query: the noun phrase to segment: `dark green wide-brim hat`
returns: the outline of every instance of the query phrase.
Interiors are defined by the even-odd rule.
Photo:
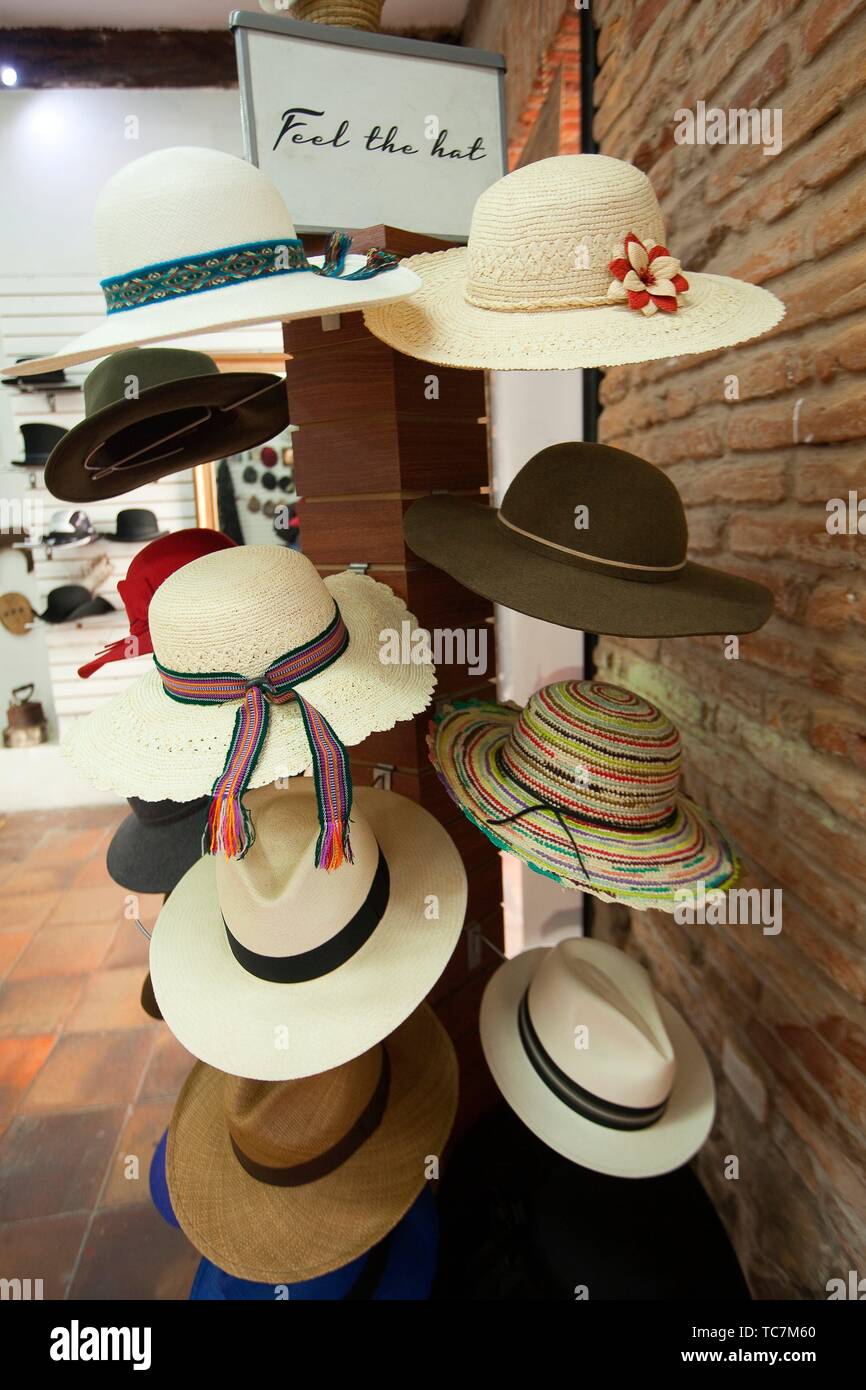
[[[135,348],[117,352],[102,361],[87,377],[84,385],[85,419],[69,431],[52,451],[45,470],[46,487],[58,499],[71,502],[88,502],[116,497],[167,475],[248,449],[275,437],[289,424],[285,379],[269,372],[220,372],[213,360],[202,352],[168,348]]]
[[[773,613],[773,594],[764,585],[687,560],[687,518],[676,487],[663,471],[632,454],[600,444],[565,442],[544,449],[527,462],[509,485],[499,509],[447,495],[431,495],[412,503],[404,517],[404,533],[410,549],[478,594],[512,609],[558,625],[594,633],[628,637],[652,637],[748,633],[761,627]]]

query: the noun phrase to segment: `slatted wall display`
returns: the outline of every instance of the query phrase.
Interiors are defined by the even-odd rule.
[[[51,686],[59,737],[72,721],[85,715],[126,687],[147,669],[149,657],[110,663],[85,681],[77,675],[77,667],[110,642],[123,637],[129,628],[116,587],[141,545],[123,544],[101,539],[80,548],[56,548],[49,559],[43,546],[33,551],[42,612],[50,589],[77,582],[92,590],[91,571],[102,556],[108,561],[107,573],[94,589],[116,607],[117,613],[88,618],[76,623],[39,624],[48,648]],[[104,303],[94,277],[86,276],[0,277],[0,314],[6,361],[50,354],[103,318]],[[114,532],[117,511],[132,507],[149,508],[155,515],[161,532],[197,525],[192,473],[188,469],[109,501],[82,505],[99,532]],[[253,370],[257,360],[283,355],[280,325],[266,324],[179,340],[170,345],[207,352],[227,368]],[[84,402],[82,390],[47,395],[2,387],[10,402],[16,427],[33,420],[69,428],[83,418]],[[72,505],[54,500],[44,487],[42,471],[12,467],[10,459],[3,459],[1,494],[24,496],[35,506],[31,514],[42,515],[47,530],[53,512]],[[80,386],[95,363],[67,368],[66,379]],[[31,491],[27,483],[31,477],[37,485]],[[272,360],[262,369],[273,370]]]
[[[456,698],[496,699],[493,605],[411,553],[404,539],[401,519],[411,499],[436,491],[449,491],[483,503],[489,483],[484,375],[480,372],[433,367],[389,349],[366,329],[361,313],[348,313],[326,327],[314,318],[285,325],[289,406],[297,431],[293,436],[296,485],[303,499],[301,535],[303,550],[324,575],[340,571],[353,562],[367,563],[369,574],[397,592],[427,631],[487,628],[490,637],[488,670],[473,673],[465,661],[439,663],[434,703]],[[455,1043],[460,1064],[461,1083],[457,1135],[499,1096],[481,1053],[477,1020],[482,992],[503,949],[502,878],[499,852],[466,819],[443,788],[430,763],[426,744],[429,710],[349,749],[354,784],[386,786],[420,803],[446,827],[463,859],[469,883],[468,911],[462,939],[429,998]],[[364,253],[372,246],[387,246],[402,257],[448,245],[401,229],[380,226],[355,233],[351,250]],[[436,373],[439,389],[433,398],[425,389],[430,373]]]

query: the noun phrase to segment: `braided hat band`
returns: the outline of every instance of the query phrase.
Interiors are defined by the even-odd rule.
[[[316,265],[307,258],[302,240],[298,238],[282,238],[227,247],[179,259],[160,262],[100,281],[109,315],[154,303],[183,297],[271,276],[308,272],[324,277],[352,281],[365,280],[396,267],[398,258],[386,250],[371,248],[362,267],[354,272],[344,272],[352,237],[349,233],[334,231],[327,238],[322,266]]]
[[[213,785],[203,853],[223,853],[226,858],[243,858],[255,840],[255,830],[243,800],[268,733],[270,704],[298,703],[311,754],[319,820],[319,833],[315,854],[315,865],[331,871],[352,858],[349,835],[352,789],[347,752],[327,720],[296,690],[298,685],[330,667],[349,647],[349,634],[336,603],[333,618],[326,628],[308,642],[276,659],[261,676],[251,679],[237,673],[180,673],[166,669],[154,658],[166,695],[180,703],[204,705],[241,701],[223,769]]]

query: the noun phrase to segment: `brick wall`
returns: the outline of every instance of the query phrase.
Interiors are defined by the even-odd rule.
[[[560,104],[560,153],[578,153],[580,148],[579,123],[580,103],[579,17],[570,0],[470,0],[462,37],[464,45],[504,53],[508,64],[505,88],[509,146],[509,167],[514,168],[519,163],[557,76],[560,80],[557,98]]]
[[[595,131],[602,152],[636,163],[648,173],[663,204],[670,247],[688,269],[735,274],[772,288],[787,304],[787,317],[770,336],[726,352],[610,371],[603,381],[600,437],[665,467],[688,506],[692,558],[761,580],[776,594],[776,615],[761,632],[741,639],[739,660],[725,660],[720,639],[599,642],[601,672],[653,698],[679,724],[687,753],[686,788],[710,809],[744,855],[745,885],[783,889],[782,934],[764,936],[756,926],[680,926],[662,914],[626,914],[599,904],[597,930],[631,949],[696,1028],[713,1061],[719,1092],[718,1118],[698,1168],[728,1227],[756,1297],[824,1298],[827,1279],[866,1269],[864,1134],[866,1127],[866,907],[866,580],[862,537],[826,533],[826,501],[866,487],[866,319],[866,93],[863,82],[866,29],[865,0],[596,0],[592,14],[599,31]],[[709,106],[782,108],[783,149],[775,158],[752,146],[675,145],[673,112],[700,100]],[[731,373],[738,378],[739,400],[726,401],[723,384]],[[739,1156],[739,1180],[724,1177],[726,1154]]]

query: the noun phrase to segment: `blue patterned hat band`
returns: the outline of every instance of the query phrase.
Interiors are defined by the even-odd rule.
[[[233,246],[144,267],[100,281],[109,315],[155,303],[160,303],[273,276],[305,272],[346,281],[367,280],[398,265],[397,257],[386,250],[372,248],[367,252],[364,265],[353,272],[343,274],[351,240],[349,233],[335,231],[328,237],[322,266],[310,264],[300,238],[284,238]]]

